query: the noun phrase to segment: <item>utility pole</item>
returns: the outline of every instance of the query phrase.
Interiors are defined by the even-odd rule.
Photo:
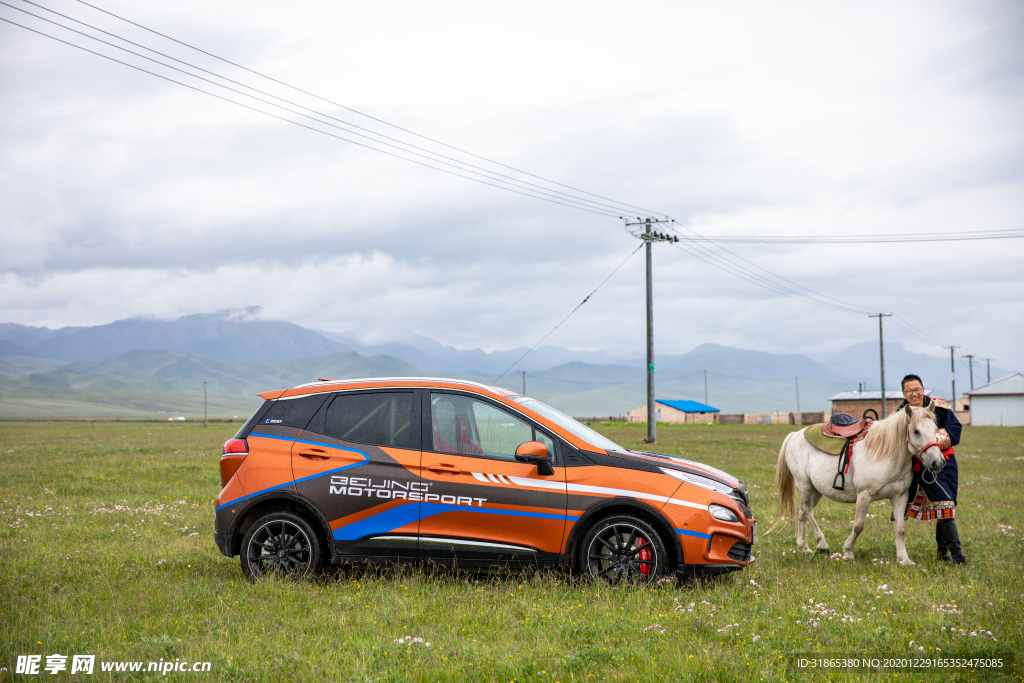
[[[207,381],[204,380],[203,384],[204,386],[204,420],[203,427],[206,428],[208,427],[207,399]]]
[[[526,393],[526,372],[524,369],[522,372],[522,393],[525,397]]]
[[[653,280],[652,257],[652,243],[656,241],[678,242],[678,238],[652,230],[652,226],[662,223],[670,223],[668,219],[662,220],[649,218],[643,219],[637,218],[637,223],[625,222],[627,229],[632,226],[642,226],[644,231],[633,234],[644,241],[646,257],[646,309],[647,331],[647,412],[648,432],[646,443],[656,443],[656,416],[655,393],[653,324]]]
[[[969,362],[969,366],[970,386],[972,392],[974,390],[973,377],[973,362],[974,354],[965,354],[965,356]]]
[[[704,373],[704,377],[705,401],[705,405],[709,405],[708,400],[708,391],[707,376],[707,372],[705,368]]]
[[[883,336],[883,317],[892,317],[892,314],[886,314],[881,313],[873,315],[869,315],[869,317],[878,317],[879,321],[879,336],[880,358],[881,399],[882,414],[880,418],[885,419],[887,414],[887,399],[885,381],[884,351]]]
[[[951,345],[944,348],[949,348],[951,361],[951,387],[952,395],[951,404],[955,412],[955,403],[956,399],[955,386],[955,373],[954,350],[961,347],[958,345]]]
[[[984,359],[980,359],[986,361],[986,370],[987,384],[991,384],[990,362],[994,359],[988,358]]]
[[[796,393],[797,411],[798,415],[802,414],[800,408],[799,385],[799,381],[798,376],[795,377],[796,385]]]

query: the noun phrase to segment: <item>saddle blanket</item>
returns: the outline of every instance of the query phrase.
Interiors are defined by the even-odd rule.
[[[822,451],[831,455],[838,456],[842,454],[846,439],[833,435],[829,429],[830,423],[819,423],[807,427],[804,431],[804,436],[812,446]],[[851,438],[851,444],[863,439],[869,430],[865,429]]]

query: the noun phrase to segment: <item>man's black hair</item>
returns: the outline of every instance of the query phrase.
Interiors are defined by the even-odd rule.
[[[920,377],[915,374],[907,374],[901,381],[901,390],[905,389],[905,384],[909,381],[916,381],[920,383],[923,388],[923,381]]]

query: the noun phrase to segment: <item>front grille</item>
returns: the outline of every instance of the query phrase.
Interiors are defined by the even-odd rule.
[[[727,556],[732,560],[739,562],[744,562],[750,560],[751,548],[751,544],[743,542],[735,542],[727,553]]]

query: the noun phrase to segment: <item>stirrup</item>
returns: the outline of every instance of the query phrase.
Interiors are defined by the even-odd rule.
[[[832,488],[841,491],[845,490],[845,478],[844,473],[840,472],[835,476],[833,483]],[[839,485],[836,483],[839,482]]]

